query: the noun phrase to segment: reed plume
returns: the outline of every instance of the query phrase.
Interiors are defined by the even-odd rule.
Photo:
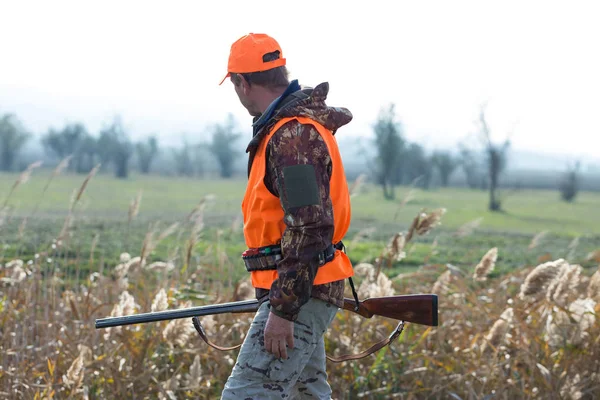
[[[498,320],[495,321],[492,327],[488,333],[485,337],[485,341],[482,346],[482,353],[486,353],[492,349],[497,349],[501,345],[505,344],[506,340],[506,336],[508,332],[513,321],[514,315],[514,309],[510,307],[505,309],[501,315]]]
[[[414,219],[406,237],[406,242],[409,242],[415,234],[421,236],[425,235],[431,231],[435,227],[441,224],[441,218],[446,212],[446,208],[439,208],[429,213],[423,212],[419,213]]]
[[[545,293],[548,287],[558,274],[562,266],[566,264],[565,259],[559,259],[554,261],[550,261],[539,265],[532,270],[527,276],[524,282],[521,286],[519,295],[520,299],[535,300],[543,293]]]
[[[487,252],[476,267],[473,277],[474,281],[486,281],[489,274],[494,269],[498,254],[498,248],[494,247]]]
[[[532,239],[528,247],[529,250],[531,250],[535,248],[540,244],[542,240],[548,233],[548,231],[542,231],[538,233],[532,238]]]

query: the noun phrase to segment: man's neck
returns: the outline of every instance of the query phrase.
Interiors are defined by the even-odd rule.
[[[287,87],[278,90],[272,91],[267,92],[266,89],[262,94],[262,96],[258,96],[257,103],[259,109],[261,113],[258,117],[253,120],[253,126],[255,130],[260,129],[267,119],[271,118],[273,110],[269,110],[270,106],[276,108],[276,101],[281,101],[281,98],[286,92],[291,93],[299,89],[299,84],[298,86],[297,80],[293,80]]]
[[[282,88],[283,89],[271,90],[265,90],[263,94],[259,98],[257,101],[260,112],[263,114],[271,104],[275,100],[279,97],[284,93],[286,89]]]

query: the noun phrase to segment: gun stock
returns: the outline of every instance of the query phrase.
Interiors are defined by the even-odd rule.
[[[373,298],[368,299],[359,302],[359,309],[355,310],[356,305],[355,300],[346,298],[344,300],[344,309],[350,311],[354,312],[366,318],[370,318],[374,316],[379,316],[429,326],[438,326],[438,297],[434,294],[418,294],[414,295],[404,295]]]

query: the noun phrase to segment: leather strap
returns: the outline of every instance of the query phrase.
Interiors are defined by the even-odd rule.
[[[384,347],[388,345],[400,335],[403,330],[405,322],[401,321],[396,328],[392,334],[387,338],[380,341],[376,343],[368,349],[360,353],[356,354],[349,354],[338,357],[334,357],[326,355],[327,359],[333,362],[338,363],[348,361],[361,359],[366,357],[378,351]]]
[[[200,336],[209,346],[221,351],[229,351],[234,350],[241,347],[242,344],[230,347],[222,347],[217,345],[213,343],[207,338],[206,333],[198,318],[199,317],[193,317],[192,319],[194,327],[198,332]]]
[[[326,355],[327,359],[332,362],[337,363],[361,359],[366,357],[378,351],[389,344],[400,336],[404,328],[405,322],[401,321],[389,337],[376,343],[366,350],[356,354],[349,354],[336,357]],[[200,336],[209,346],[221,351],[228,351],[240,348],[242,344],[230,347],[221,347],[211,342],[207,337],[206,333],[199,320],[198,317],[193,317],[192,320],[195,328],[198,332]]]

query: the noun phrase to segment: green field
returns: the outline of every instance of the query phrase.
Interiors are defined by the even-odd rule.
[[[497,271],[533,265],[543,256],[554,258],[565,257],[584,266],[594,266],[585,257],[600,246],[600,238],[598,234],[600,193],[581,193],[573,205],[561,201],[556,191],[522,191],[506,193],[503,213],[487,212],[487,192],[465,189],[441,189],[426,191],[405,187],[397,188],[397,201],[385,201],[378,187],[364,183],[352,199],[353,211],[352,227],[346,240],[349,255],[354,262],[372,262],[392,234],[406,230],[420,210],[447,209],[441,225],[430,235],[416,239],[410,248],[406,259],[394,266],[392,273],[401,272],[422,264],[425,256],[430,263],[474,266],[490,247],[499,247]],[[137,253],[152,223],[157,223],[158,231],[175,222],[184,220],[205,195],[213,195],[205,211],[205,228],[197,245],[199,250],[206,249],[219,229],[229,232],[225,247],[229,257],[234,261],[245,248],[240,230],[230,232],[233,223],[240,227],[240,203],[245,187],[245,180],[204,180],[136,175],[127,180],[117,180],[108,175],[96,175],[88,184],[76,210],[73,225],[73,243],[78,244],[81,253],[89,252],[93,237],[99,234],[96,249],[98,258],[115,260],[122,251]],[[35,252],[40,245],[50,243],[61,231],[71,198],[86,178],[81,175],[57,176],[41,196],[50,173],[35,170],[29,181],[17,187],[9,202],[9,218],[0,232],[0,238],[4,244],[0,259]],[[172,257],[174,250],[183,245],[185,238],[180,236],[166,238],[156,249],[152,256],[157,259]],[[2,174],[0,178],[0,197],[3,203],[17,175]],[[141,190],[139,213],[128,228],[128,211],[130,203]],[[453,234],[462,226],[477,220],[478,225],[469,236],[459,237]],[[533,236],[543,231],[548,232],[534,249],[528,249]],[[357,232],[371,232],[360,240],[354,240]],[[236,278],[244,274],[241,264],[234,272]],[[26,216],[27,223],[19,236],[21,224]]]

